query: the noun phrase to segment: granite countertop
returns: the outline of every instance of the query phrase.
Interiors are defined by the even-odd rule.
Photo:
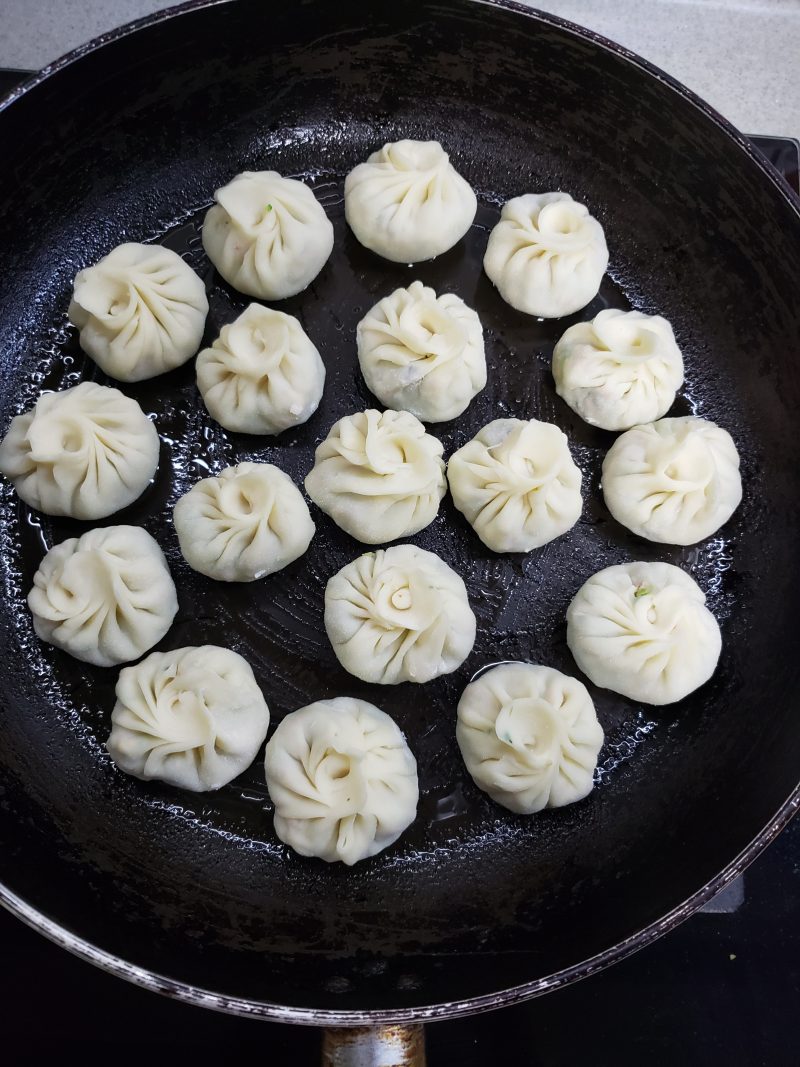
[[[529,4],[596,30],[655,63],[702,96],[743,132],[800,136],[800,81],[797,76],[800,51],[800,0],[543,0]],[[39,68],[86,40],[126,22],[171,5],[162,0],[45,0],[4,0],[0,30],[0,67]]]

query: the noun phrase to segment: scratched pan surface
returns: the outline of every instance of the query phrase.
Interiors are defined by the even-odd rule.
[[[307,292],[279,306],[298,317],[321,351],[329,373],[323,402],[308,424],[275,440],[226,433],[208,417],[195,390],[193,364],[148,383],[123,387],[154,419],[163,442],[158,476],[139,502],[105,522],[143,524],[164,546],[179,590],[180,613],[160,649],[207,642],[231,646],[251,662],[277,721],[311,700],[345,693],[370,699],[399,721],[419,762],[421,800],[417,820],[394,847],[352,869],[297,857],[276,839],[260,762],[217,794],[191,795],[119,774],[104,751],[116,672],[86,666],[36,641],[24,599],[44,550],[89,526],[34,514],[5,485],[0,492],[2,690],[0,868],[6,902],[74,949],[155,988],[232,1010],[341,1021],[347,1012],[444,1013],[507,1002],[594,969],[667,928],[686,898],[704,899],[743,849],[755,852],[787,817],[800,766],[796,601],[800,594],[798,408],[800,233],[796,206],[735,136],[682,92],[612,49],[549,20],[486,4],[410,2],[384,10],[346,0],[339,3],[201,5],[90,50],[33,86],[0,115],[5,156],[0,181],[2,428],[44,390],[104,378],[79,349],[65,315],[73,275],[123,240],[156,241],[178,250],[208,283],[208,342],[248,303],[219,280],[202,251],[198,229],[214,189],[243,169],[274,169],[309,180],[335,225],[334,255]],[[414,279],[461,296],[478,311],[485,327],[490,383],[460,420],[433,428],[450,454],[492,417],[538,417],[562,426],[584,475],[584,513],[572,532],[528,556],[494,556],[484,548],[446,498],[436,521],[413,541],[440,554],[464,576],[479,624],[475,650],[457,673],[424,686],[376,687],[354,680],[338,666],[321,627],[326,578],[364,549],[314,509],[318,530],[307,556],[262,583],[224,586],[192,572],[181,558],[171,520],[172,504],[199,478],[245,458],[275,462],[300,483],[333,420],[374,403],[357,370],[355,323],[377,299]],[[636,558],[670,561],[696,577],[723,629],[724,651],[714,680],[682,703],[656,710],[592,688],[606,736],[592,796],[568,808],[521,819],[492,804],[468,779],[454,740],[455,704],[469,677],[493,661],[525,658],[577,674],[565,642],[564,609],[581,583],[600,567]],[[565,327],[609,305],[668,315],[686,357],[686,383],[671,413],[709,416],[731,431],[742,454],[745,499],[721,532],[690,550],[651,545],[611,521],[599,492],[600,463],[614,436],[583,425],[556,396],[548,364],[554,342]],[[344,173],[382,142],[404,136],[440,139],[479,195],[476,225],[450,253],[414,268],[389,264],[360,248],[343,222]],[[559,322],[537,322],[504,305],[480,269],[486,239],[505,198],[525,191],[562,188],[587,204],[605,226],[612,259],[599,296],[583,313]]]

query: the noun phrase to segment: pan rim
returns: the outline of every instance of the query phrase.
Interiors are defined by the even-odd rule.
[[[481,996],[402,1009],[341,1010],[318,1008],[301,1008],[241,997],[233,997],[173,979],[131,963],[85,940],[35,908],[0,882],[0,904],[22,921],[60,947],[107,972],[140,987],[182,1002],[232,1015],[297,1025],[336,1027],[380,1026],[391,1024],[418,1024],[484,1013],[528,1000],[588,977],[624,959],[668,933],[720,892],[752,863],[781,832],[800,809],[800,788],[800,783],[764,828],[736,858],[703,887],[661,918],[593,957],[533,981]]]
[[[170,978],[131,963],[84,939],[32,906],[0,882],[0,904],[21,921],[67,951],[109,973],[141,987],[183,1002],[229,1014],[291,1024],[339,1027],[430,1022],[486,1012],[527,1000],[594,974],[659,939],[699,909],[741,873],[774,840],[800,808],[800,783],[750,843],[710,881],[664,916],[593,957],[539,979],[480,996],[403,1009],[349,1010],[302,1008],[222,994]],[[701,112],[725,133],[773,184],[779,194],[800,220],[800,198],[754,144],[709,104],[657,66],[593,30],[512,0],[469,0],[476,5],[510,11],[522,17],[563,30],[613,54],[649,74]],[[90,53],[134,33],[190,11],[219,6],[235,0],[187,0],[109,31],[64,54],[0,98],[0,113],[42,83]]]
[[[765,174],[800,218],[800,196],[748,137],[744,134],[711,105],[677,79],[649,60],[595,31],[564,18],[529,6],[516,0],[466,0],[473,5],[510,11],[518,15],[565,31],[590,42],[641,69],[681,97],[717,125]],[[110,30],[76,47],[32,74],[0,99],[0,113],[48,79],[87,55],[143,29],[189,12],[236,2],[236,0],[185,0]]]

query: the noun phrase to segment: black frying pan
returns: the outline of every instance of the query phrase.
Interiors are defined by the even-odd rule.
[[[103,377],[79,349],[65,315],[73,276],[122,240],[158,240],[181,252],[209,283],[208,341],[248,302],[221,282],[202,253],[198,227],[215,188],[243,169],[272,168],[310,180],[336,227],[335,255],[307,292],[280,305],[300,318],[329,367],[324,403],[308,424],[274,441],[225,433],[207,417],[196,393],[192,366],[125,390],[154,414],[164,444],[158,478],[140,502],[106,521],[142,523],[164,546],[178,584],[181,610],[162,648],[209,642],[228,644],[251,661],[277,720],[310,700],[345,693],[371,699],[397,718],[418,758],[422,799],[415,825],[388,851],[351,869],[300,858],[276,841],[260,763],[220,793],[191,796],[119,774],[104,752],[116,673],[86,666],[36,641],[24,599],[44,549],[87,526],[30,513],[7,486],[2,489],[0,647],[3,662],[0,825],[2,899],[12,910],[66,947],[139,984],[208,1006],[291,1021],[345,1023],[436,1018],[510,1003],[591,973],[668,930],[732,878],[778,832],[798,804],[800,664],[795,627],[799,585],[800,223],[797,201],[750,145],[704,105],[663,75],[592,34],[510,4],[423,0],[383,5],[345,0],[274,4],[240,2],[188,4],[82,48],[14,93],[0,114],[0,326],[3,426],[45,390]],[[480,625],[475,649],[460,672],[425,686],[370,687],[340,670],[321,628],[323,582],[363,548],[316,511],[318,534],[306,557],[258,585],[223,586],[190,571],[180,557],[170,507],[195,479],[239,459],[274,460],[299,481],[334,419],[373,402],[356,370],[354,324],[377,298],[414,278],[459,294],[480,313],[486,330],[491,382],[460,421],[435,428],[449,453],[497,415],[536,416],[564,427],[585,477],[585,515],[568,535],[525,557],[496,557],[484,548],[449,502],[416,543],[438,552],[464,574]],[[575,806],[526,818],[511,816],[471,785],[454,742],[454,707],[472,673],[496,660],[525,658],[576,673],[565,642],[564,610],[579,585],[599,567],[637,557],[678,563],[698,579],[724,632],[724,652],[714,680],[682,703],[657,710],[593,689],[606,736],[593,795]],[[672,413],[701,413],[730,429],[741,451],[746,499],[720,534],[689,550],[633,539],[609,518],[598,489],[600,463],[614,436],[586,426],[556,397],[548,366],[553,343],[566,326],[608,305],[668,315],[686,356],[687,381]],[[360,247],[343,223],[342,176],[382,142],[404,136],[439,138],[480,196],[476,226],[452,252],[412,270],[380,260]],[[606,228],[612,263],[598,298],[580,316],[539,323],[505,306],[480,269],[487,234],[505,198],[525,191],[562,188],[589,205]]]

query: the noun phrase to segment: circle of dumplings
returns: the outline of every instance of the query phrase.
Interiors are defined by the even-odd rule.
[[[478,787],[507,809],[520,814],[531,814],[546,808],[566,805],[586,797],[593,787],[593,774],[604,736],[589,693],[581,682],[549,667],[511,661],[488,669],[466,687],[457,707],[457,740],[468,771]]]
[[[466,234],[473,222],[477,209],[477,199],[471,187],[452,165],[448,155],[437,141],[403,140],[386,144],[348,174],[345,183],[345,212],[347,222],[360,243],[388,260],[409,264],[431,259],[449,250]]]
[[[351,865],[381,851],[397,839],[415,817],[419,794],[416,761],[397,725],[388,715],[367,701],[346,697],[318,701],[285,716],[265,748],[265,775],[270,796],[275,806],[274,826],[278,837],[300,854]]]
[[[372,545],[415,534],[434,520],[449,480],[455,504],[492,552],[527,552],[570,530],[582,512],[581,474],[558,427],[535,420],[495,419],[450,458],[446,477],[442,444],[419,421],[444,422],[461,415],[488,380],[479,315],[459,298],[414,282],[379,301],[357,325],[358,358],[366,384],[389,411],[366,410],[340,419],[319,446],[305,485],[310,498],[351,536]],[[683,362],[670,325],[661,317],[609,309],[566,330],[554,348],[552,368],[558,394],[589,424],[625,431],[603,463],[603,491],[611,514],[636,533],[655,541],[689,545],[708,536],[730,517],[742,497],[738,455],[729,434],[703,418],[663,419],[683,381]],[[367,701],[337,696],[287,714],[266,746],[264,766],[279,838],[301,854],[353,864],[390,846],[415,818],[419,792],[415,759],[395,721]],[[271,713],[247,661],[230,649],[211,645],[156,652],[120,673],[107,750],[123,772],[193,791],[217,790],[249,767],[266,737]],[[463,690],[455,733],[474,783],[507,809],[524,814],[572,803],[589,794],[604,733],[583,683],[548,667],[505,662],[479,675]],[[696,582],[671,564],[638,562],[606,568],[585,582],[567,609],[567,641],[579,667],[595,684],[655,705],[678,701],[711,677],[721,650],[720,630]],[[355,677],[374,684],[423,683],[456,670],[473,650],[477,626],[463,580],[437,555],[406,544],[362,554],[329,579],[325,592],[325,628],[340,664]],[[140,407],[116,389],[87,383],[39,398],[32,410],[15,418],[0,446],[0,468],[26,503],[49,514],[96,520],[129,505],[141,494],[157,469],[160,438]],[[43,558],[28,599],[38,637],[100,667],[132,661],[163,638],[177,613],[177,595],[164,555],[152,537],[138,526],[97,528],[52,548]],[[76,276],[69,311],[83,349],[108,374],[126,383],[148,379],[187,362],[201,343],[209,306],[203,282],[177,254],[160,245],[125,243]],[[333,226],[309,186],[271,171],[243,172],[217,191],[202,228],[203,247],[221,276],[240,292],[265,301],[285,299],[308,287],[333,249]],[[305,552],[316,530],[307,505],[291,478],[271,464],[242,462],[198,483],[176,502],[173,520],[188,565],[215,580],[250,582],[283,568]],[[226,430],[275,435],[307,421],[321,401],[326,373],[320,354],[296,318],[253,302],[197,358],[197,382],[208,411]],[[411,264],[443,254],[464,236],[475,218],[478,199],[437,141],[389,142],[346,175],[345,217],[360,244],[391,261]],[[574,313],[595,298],[609,260],[603,228],[583,204],[558,191],[508,200],[487,242],[483,268],[505,302],[527,314],[551,319]]]
[[[607,567],[589,578],[575,595],[567,610],[567,642],[578,666],[594,684],[647,704],[662,705],[681,700],[708,680],[714,672],[721,650],[721,634],[717,621],[705,605],[705,595],[693,579],[678,567],[661,562],[637,562]]]
[[[80,345],[108,375],[121,381],[132,382],[148,379],[180,366],[196,354],[201,342],[209,307],[203,281],[177,253],[161,245],[126,243],[118,246],[96,264],[79,272],[75,278],[73,295],[69,308],[69,318],[79,329]]]
[[[337,658],[348,672],[365,681],[381,684],[395,684],[405,681],[423,683],[457,669],[472,650],[476,633],[476,620],[470,606],[465,585],[461,577],[436,555],[408,543],[361,555],[328,580],[325,595],[325,628]]]
[[[0,471],[12,481],[20,498],[31,507],[47,514],[89,520],[103,518],[129,505],[140,496],[154,475],[158,465],[160,441],[155,427],[135,401],[117,390],[90,382],[84,382],[74,387],[40,396],[32,410],[13,419],[0,447]]]
[[[310,498],[346,532],[360,541],[371,544],[382,543],[418,533],[433,521],[446,490],[442,444],[410,413],[369,409],[338,420],[316,450],[314,466],[305,479],[305,487]]]
[[[447,469],[448,482],[456,506],[465,516],[485,545],[497,553],[531,551],[566,532],[577,522],[582,510],[581,473],[571,457],[566,436],[554,425],[535,420],[501,419],[489,423],[469,442],[451,456]]]
[[[28,596],[35,632],[41,639],[83,661],[105,668],[136,659],[165,636],[177,612],[178,604],[176,590],[163,553],[156,541],[141,527],[122,525],[92,530],[55,546],[46,553],[34,576],[34,584]]]
[[[225,428],[237,432],[265,435],[276,435],[289,428],[306,422],[319,405],[325,382],[325,368],[318,351],[295,317],[257,304],[250,304],[232,323],[225,325],[212,345],[199,353],[196,363],[198,387],[210,414]]]
[[[251,765],[266,736],[271,715],[248,662],[232,650],[213,645],[155,652],[136,665],[122,669],[119,676],[107,748],[115,763],[125,772],[143,780],[158,779],[171,785],[194,792],[218,790]]]
[[[433,289],[416,280],[407,288],[399,288],[372,308],[357,326],[357,345],[360,367],[368,387],[386,407],[409,412],[424,422],[444,422],[462,414],[474,396],[485,387],[487,375],[482,328],[478,315],[454,294],[437,295]]]
[[[604,309],[590,322],[577,323],[566,330],[555,346],[552,362],[556,391],[575,412],[588,423],[609,430],[623,430],[661,418],[670,408],[683,381],[683,360],[669,322],[662,317],[615,309]]]
[[[246,171],[215,192],[215,203],[206,214],[202,230],[202,242],[207,255],[222,277],[241,293],[264,300],[279,300],[295,295],[305,289],[321,270],[332,252],[334,239],[333,226],[311,189],[301,181],[283,177],[275,171],[250,172]]]
[[[620,436],[606,455],[602,468],[602,485],[605,502],[615,519],[634,533],[652,541],[680,545],[691,545],[710,536],[731,517],[743,497],[738,453],[730,434],[712,422],[698,417],[664,418],[654,423],[635,427]]]
[[[272,464],[243,462],[197,483],[175,503],[174,522],[182,553],[192,568],[214,579],[230,582],[250,582],[276,572],[303,555],[314,536],[315,526],[303,497],[288,475]]]

